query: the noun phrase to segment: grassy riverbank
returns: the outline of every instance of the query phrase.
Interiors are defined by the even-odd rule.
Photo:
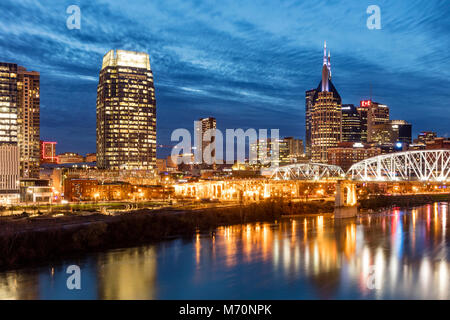
[[[333,211],[333,202],[293,202],[276,199],[259,203],[222,207],[214,207],[196,210],[163,209],[159,210],[141,209],[115,216],[102,215],[80,216],[75,215],[56,218],[48,217],[26,218],[15,220],[0,220],[0,268],[4,269],[56,259],[69,255],[74,255],[106,249],[131,246],[158,241],[174,237],[191,237],[197,232],[211,232],[219,226],[255,222],[273,222],[285,215],[309,213],[324,213]]]

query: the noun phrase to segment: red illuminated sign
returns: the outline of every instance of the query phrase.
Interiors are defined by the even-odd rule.
[[[372,101],[370,100],[362,100],[364,101],[360,101],[360,107],[368,107],[370,106]]]
[[[55,150],[55,146],[57,143],[58,142],[54,142],[42,141],[42,148],[41,146],[42,152],[42,159],[51,162],[57,162],[57,158]]]

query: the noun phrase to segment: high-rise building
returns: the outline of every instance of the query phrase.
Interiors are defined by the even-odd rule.
[[[412,143],[412,125],[406,121],[404,120],[390,120],[390,124],[394,133],[395,139],[395,143],[399,142],[408,146]]]
[[[411,134],[412,128],[411,124],[404,120],[390,120],[384,123],[379,123],[371,125],[371,143],[379,145],[392,144],[401,144],[407,147],[411,144]]]
[[[205,118],[202,118],[195,122],[194,122],[197,145],[195,147],[199,149],[194,152],[199,152],[197,157],[196,162],[201,163],[205,163],[207,159],[204,159],[204,153],[207,146],[211,144],[211,155],[210,164],[215,164],[216,160],[215,155],[216,155],[215,144],[215,137],[212,133],[210,141],[203,141],[204,136],[207,131],[216,129],[216,119],[213,117],[209,117]],[[201,149],[199,148],[201,145]]]
[[[19,188],[20,160],[18,148],[18,127],[17,118],[18,114],[17,97],[17,74],[18,68],[16,64],[10,63],[0,63],[0,203],[11,203],[18,202],[20,195]]]
[[[338,145],[341,140],[341,125],[342,123],[341,98],[331,80],[331,63],[329,53],[327,58],[326,42],[324,48],[324,52],[322,72],[322,79],[317,88],[312,101],[311,118],[311,157],[313,162],[322,162],[326,163],[328,155],[327,149]]]
[[[258,164],[262,166],[278,166],[288,164],[291,162],[290,153],[290,146],[292,146],[292,141],[290,141],[290,138],[278,139],[274,139],[268,138],[266,139],[258,139],[257,141],[250,144],[250,149],[257,157],[257,159],[250,160],[250,164],[254,165]]]
[[[39,72],[32,71],[28,71],[24,68],[19,66],[18,69],[17,86],[18,96],[17,102],[18,106],[18,143],[20,158],[20,174],[21,178],[39,178],[40,152],[40,76]]]
[[[304,149],[303,140],[299,139],[296,139],[292,137],[286,137],[282,140],[287,143],[288,151],[288,156],[291,161],[289,162],[295,162],[299,160],[300,160],[300,158],[304,159],[305,152]]]
[[[361,134],[363,142],[373,142],[373,136],[377,134],[376,130],[380,127],[378,126],[389,122],[389,107],[386,105],[371,101],[372,100],[364,100],[360,102],[360,106],[358,107],[358,111],[360,115],[361,121]]]
[[[377,145],[394,144],[396,140],[396,137],[391,124],[389,122],[385,123],[375,124],[371,126],[371,135],[370,142]]]
[[[365,143],[369,140],[367,139],[368,131],[368,115],[369,111],[370,101],[361,101],[359,107],[357,107],[357,111],[360,117],[361,129],[361,142]]]
[[[17,121],[18,113],[17,96],[18,98],[17,86],[18,68],[17,64],[9,63],[0,63],[0,144],[12,144],[17,145],[18,139],[18,125]]]
[[[102,68],[100,72],[97,93],[97,167],[106,169],[153,170],[156,166],[156,104],[153,80],[153,75],[150,65],[149,57],[147,53],[119,50],[110,50],[103,58]]]
[[[361,118],[356,107],[352,104],[343,104],[341,109],[342,111],[342,142],[361,142]]]
[[[312,89],[305,92],[305,140],[306,148],[305,152],[307,157],[310,158],[311,156],[311,113],[313,106],[313,99],[316,93],[316,89]]]

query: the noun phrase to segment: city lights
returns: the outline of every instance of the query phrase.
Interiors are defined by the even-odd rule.
[[[133,1],[84,2],[64,5],[51,0],[45,3],[7,1],[0,5],[0,151],[0,299],[96,300],[169,300],[160,316],[157,308],[148,308],[150,317],[173,319],[230,318],[284,318],[306,315],[302,306],[283,317],[277,300],[358,300],[450,300],[450,245],[448,229],[450,197],[450,150],[447,76],[450,61],[445,19],[450,7],[442,2],[408,3],[389,1],[366,5],[337,2],[267,1],[260,3],[229,1],[152,1],[149,5]],[[334,305],[317,309],[342,314]],[[202,299],[200,303],[178,301]],[[346,311],[359,315],[348,305]]]

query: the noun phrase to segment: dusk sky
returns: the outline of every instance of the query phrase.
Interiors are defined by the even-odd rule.
[[[157,138],[159,144],[170,144],[170,133],[177,128],[193,129],[193,121],[201,117],[215,116],[219,128],[279,128],[281,136],[304,138],[305,91],[317,87],[321,77],[323,45],[325,39],[331,52],[333,82],[345,103],[358,103],[372,94],[373,100],[389,105],[392,119],[403,119],[413,123],[413,138],[421,131],[434,130],[441,136],[448,136],[450,131],[450,67],[450,1],[333,1],[193,1],[189,0],[69,1],[38,1],[2,0],[0,4],[0,61],[16,63],[41,74],[41,139],[58,141],[57,152],[74,151],[83,154],[96,151],[96,89],[103,55],[112,48],[148,52],[154,76],[157,105]],[[369,30],[366,25],[368,5],[377,4],[381,10],[381,30]],[[68,30],[66,7],[77,4],[81,10],[81,30]]]

